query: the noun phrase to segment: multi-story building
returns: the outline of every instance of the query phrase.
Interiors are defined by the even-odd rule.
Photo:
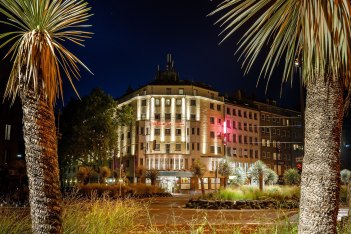
[[[246,171],[256,160],[261,159],[281,175],[286,167],[292,167],[292,130],[283,128],[282,124],[291,125],[291,116],[298,116],[298,113],[274,106],[257,102],[247,102],[237,99],[225,99],[215,90],[207,85],[179,79],[179,75],[175,70],[170,56],[168,56],[167,70],[157,72],[155,80],[137,90],[125,95],[118,100],[118,107],[129,105],[134,109],[134,119],[131,126],[119,127],[119,151],[117,156],[120,163],[116,167],[123,168],[130,179],[135,179],[135,172],[137,167],[142,166],[149,170],[154,169],[159,171],[159,184],[170,191],[195,189],[199,186],[198,180],[193,177],[190,169],[197,158],[206,165],[205,184],[205,189],[212,189],[219,185],[216,170],[221,160],[226,157],[232,161],[235,166],[241,167]],[[267,124],[273,122],[276,127]],[[275,120],[267,122],[267,118]]]
[[[274,101],[268,100],[266,103],[254,101],[254,103],[260,112],[260,119],[259,128],[261,144],[261,160],[264,162],[279,175],[280,182],[283,182],[282,177],[285,170],[296,166],[296,162],[301,162],[303,155],[303,133],[301,121],[301,116],[300,112],[278,107]]]
[[[226,138],[223,140],[226,145],[226,151],[225,155],[233,161],[235,166],[243,168],[246,172],[250,168],[253,163],[259,159],[260,152],[259,131],[259,111],[257,111],[253,105],[247,102],[238,100],[230,99],[232,100],[227,99],[225,102],[225,110],[224,114],[225,118],[224,126],[224,130],[226,134]]]

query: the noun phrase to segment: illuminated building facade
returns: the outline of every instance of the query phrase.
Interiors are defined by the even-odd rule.
[[[119,128],[118,152],[117,157],[120,163],[116,166],[115,171],[122,166],[128,177],[135,180],[135,169],[141,166],[149,170],[154,169],[159,171],[159,184],[167,190],[173,192],[183,192],[187,190],[199,188],[199,181],[192,176],[191,169],[193,162],[197,159],[201,160],[206,166],[206,173],[204,177],[205,189],[213,189],[220,184],[220,180],[215,173],[220,161],[226,157],[234,162],[235,166],[239,166],[246,170],[260,157],[259,123],[259,111],[254,106],[225,99],[215,90],[207,85],[179,79],[179,74],[173,69],[173,63],[169,54],[166,71],[157,71],[156,79],[143,87],[121,97],[118,101],[118,107],[129,105],[134,109],[134,119],[132,126],[124,126]]]

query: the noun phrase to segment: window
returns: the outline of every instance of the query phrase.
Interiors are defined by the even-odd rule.
[[[166,106],[170,106],[171,104],[171,99],[167,98],[166,100],[165,98],[165,104]]]
[[[165,128],[165,135],[170,135],[171,133],[171,129],[167,128],[166,130]]]
[[[258,145],[258,138],[254,138],[255,142],[253,143],[256,145]]]
[[[217,122],[220,126],[221,122],[221,120],[222,119],[218,118]]]
[[[176,135],[181,135],[181,129],[176,129]]]
[[[233,151],[233,156],[237,157],[235,156],[237,156],[237,152],[236,148],[233,148],[232,153]]]
[[[265,120],[265,115],[263,113],[261,116],[261,120],[265,121],[263,120]]]
[[[196,100],[192,99],[190,102],[191,107],[192,106],[196,106]]]
[[[183,88],[179,88],[178,90],[178,94],[181,95],[185,94],[184,93],[184,89]]]
[[[143,150],[144,148],[144,143],[140,143],[140,150]]]
[[[190,134],[195,135],[195,128],[192,128],[192,133]]]
[[[221,111],[221,105],[217,105],[217,111]]]
[[[197,143],[197,149],[199,152],[200,148],[200,143]]]
[[[225,127],[230,128],[231,128],[231,121],[229,120],[226,121],[227,126]]]
[[[176,144],[176,148],[175,151],[181,151],[181,144]]]
[[[182,102],[182,100],[180,99],[176,99],[176,104],[177,106],[181,106]]]
[[[11,125],[6,124],[5,127],[5,140],[10,140],[11,138]]]
[[[182,114],[176,114],[176,120],[178,121],[182,119]]]
[[[267,147],[270,147],[270,140],[267,140],[266,144],[267,142]]]
[[[124,140],[124,134],[121,134],[121,140]]]
[[[172,89],[170,88],[166,88],[166,93],[167,95],[171,95],[172,93]]]
[[[236,129],[236,121],[232,121],[232,125],[233,129]]]
[[[255,157],[257,160],[258,156],[258,150],[255,150]]]
[[[166,121],[170,121],[171,119],[171,113],[166,113],[165,115],[165,119]]]
[[[266,140],[264,139],[262,139],[262,146],[266,146]]]
[[[190,148],[190,146],[188,142],[186,145],[186,150],[189,150]]]
[[[155,129],[154,131],[155,135],[160,135],[160,129]]]
[[[231,108],[227,108],[227,113],[229,116],[231,112],[230,109]]]
[[[249,157],[252,158],[253,158],[253,150],[251,148],[249,151]]]
[[[186,131],[186,135],[189,135],[189,128],[187,128]]]
[[[197,135],[200,135],[200,128],[197,128]]]
[[[141,127],[140,130],[140,134],[143,135],[144,135],[144,127]]]
[[[143,99],[141,102],[142,107],[143,106],[146,106],[146,99]]]
[[[210,109],[214,110],[214,103],[210,103]]]
[[[274,128],[272,128],[272,134],[275,135],[276,133],[276,129]]]
[[[247,136],[244,136],[244,144],[245,144],[249,143],[247,141]]]
[[[252,119],[252,112],[249,112],[249,119]]]
[[[214,124],[215,120],[215,118],[214,117],[210,117],[210,123],[213,124]]]
[[[227,147],[226,150],[226,156],[231,156],[231,147]]]
[[[249,124],[249,131],[252,132],[252,124]]]
[[[270,129],[268,128],[266,128],[266,133],[270,134],[268,133],[270,133]]]
[[[190,117],[191,121],[196,121],[196,115],[195,114],[191,114]]]
[[[159,113],[155,113],[155,120],[160,120],[160,114]]]
[[[214,153],[215,149],[214,151],[215,147],[214,146],[210,146],[210,153]]]
[[[277,129],[277,135],[280,135],[280,129]]]
[[[232,115],[236,116],[236,109],[233,109],[232,111]]]
[[[247,131],[247,123],[244,123],[244,131]]]
[[[270,116],[266,115],[266,121],[269,122],[270,120]],[[268,159],[268,154],[267,157]]]
[[[254,120],[257,120],[257,113],[254,113]]]
[[[212,130],[210,133],[210,137],[213,138],[215,138],[215,134]]]
[[[155,99],[155,106],[160,106],[160,99]]]
[[[253,144],[252,140],[254,139],[251,137],[249,137],[249,143],[252,144]]]
[[[242,113],[244,114],[244,118],[247,118],[247,112],[245,111]]]
[[[153,150],[158,151],[160,150],[160,144],[155,144],[155,149]]]
[[[238,116],[241,117],[242,115],[241,114],[241,110],[238,110]]]
[[[236,143],[237,141],[237,139],[236,134],[233,134],[233,143]]]
[[[192,143],[192,150],[195,150],[195,143]]]
[[[218,146],[217,149],[217,153],[221,154],[222,153],[221,150],[222,152],[221,148],[222,150],[221,146]]]
[[[238,141],[241,145],[242,141],[242,136],[240,134],[238,137]]]
[[[254,125],[254,132],[258,133],[257,132],[257,125]]]
[[[248,156],[248,150],[246,149],[244,149],[244,157],[247,158]]]
[[[269,159],[271,159],[270,152],[267,152],[266,158]]]
[[[131,137],[131,132],[127,132],[127,139],[130,139]]]
[[[242,122],[238,122],[238,129],[241,130],[242,130],[241,123]]]

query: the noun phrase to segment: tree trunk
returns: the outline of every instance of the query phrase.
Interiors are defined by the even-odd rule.
[[[32,224],[32,230],[34,234],[55,233],[62,233],[62,222],[61,215],[62,211],[61,204],[61,197],[59,179],[59,173],[57,153],[57,145],[55,127],[55,119],[53,111],[53,107],[48,105],[43,98],[36,98],[33,91],[26,90],[22,92],[21,98],[23,110],[23,129],[25,144],[25,149],[27,168],[27,173],[29,181],[29,196]]]
[[[263,191],[263,171],[260,171],[259,174],[259,179],[258,177],[259,183],[259,190],[262,191]]]
[[[204,182],[203,177],[200,178],[201,186],[202,195],[205,195]]]
[[[299,223],[299,233],[307,234],[314,233],[321,233],[325,234],[336,233],[337,218],[339,201],[340,167],[339,153],[341,132],[343,116],[343,94],[342,90],[337,82],[331,81],[325,82],[323,77],[318,77],[315,83],[307,85],[307,95],[305,119],[305,155],[303,161],[303,165],[301,181],[301,193]]]
[[[227,186],[227,181],[228,181],[227,177],[224,177],[224,183],[223,186],[225,190]]]

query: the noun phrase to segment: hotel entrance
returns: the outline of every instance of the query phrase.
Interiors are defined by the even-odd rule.
[[[166,192],[170,193],[174,193],[176,188],[177,182],[178,179],[174,176],[160,176],[159,179],[160,182],[159,182],[161,189],[162,187],[165,191]]]

